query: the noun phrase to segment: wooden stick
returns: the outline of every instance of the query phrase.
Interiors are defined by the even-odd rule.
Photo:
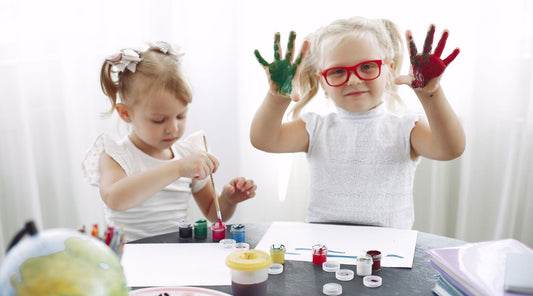
[[[211,184],[213,189],[214,195],[214,199],[217,216],[217,217],[221,222],[221,215],[220,208],[217,196],[216,195],[216,190],[212,173],[208,174],[210,175]],[[205,151],[208,152],[208,149],[206,137],[207,136],[203,135],[203,140],[205,148]]]

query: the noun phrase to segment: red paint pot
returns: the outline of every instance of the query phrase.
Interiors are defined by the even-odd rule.
[[[213,241],[219,241],[223,239],[225,239],[226,230],[226,226],[218,221],[212,224],[212,237]]]
[[[372,268],[373,271],[378,271],[382,268],[381,267],[380,261],[382,256],[380,251],[376,250],[371,250],[366,252],[367,255],[371,256],[373,261]]]
[[[325,245],[319,244],[315,244],[317,245],[313,245],[312,249],[313,253],[313,263],[319,265],[323,265],[321,264],[327,261],[327,248]]]

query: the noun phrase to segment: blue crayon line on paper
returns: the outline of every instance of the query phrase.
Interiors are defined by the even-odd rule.
[[[388,257],[393,257],[402,259],[405,257],[398,255],[393,254],[389,254],[385,256]]]
[[[328,250],[328,257],[350,258],[356,259],[357,257],[358,256],[341,255],[337,255],[331,254],[329,253],[345,254],[346,252],[330,250]],[[402,259],[404,259],[404,257],[400,255],[392,254],[387,254],[389,255],[385,255],[385,257],[392,257]],[[310,248],[296,248],[293,250],[299,250],[312,251],[312,249]],[[284,254],[291,255],[302,255],[299,253],[293,253],[287,252]]]
[[[342,258],[346,258],[357,259],[357,256],[343,255],[327,254],[327,257],[333,257]]]

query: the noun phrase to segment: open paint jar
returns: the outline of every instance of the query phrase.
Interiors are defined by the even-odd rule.
[[[277,263],[282,264],[285,262],[285,255],[286,249],[284,245],[282,244],[272,244],[270,247],[270,253],[273,263]]]
[[[205,238],[207,235],[207,221],[202,219],[203,220],[197,220],[194,224],[194,236],[197,238]]]
[[[365,254],[358,256],[356,260],[356,265],[357,275],[362,277],[367,276],[372,274],[372,267],[373,261],[371,256],[366,254]]]
[[[211,227],[212,229],[212,237],[213,241],[217,241],[218,242],[223,239],[225,239],[226,231],[226,225],[225,227],[224,223],[219,223],[219,221],[217,221],[213,223]]]

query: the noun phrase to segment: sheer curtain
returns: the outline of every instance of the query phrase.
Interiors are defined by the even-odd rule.
[[[72,228],[103,222],[101,204],[97,191],[84,182],[80,168],[81,158],[99,133],[115,126],[116,117],[104,119],[99,115],[110,108],[99,88],[99,70],[103,58],[125,47],[137,47],[150,40],[163,40],[180,44],[186,53],[184,63],[194,89],[194,97],[189,118],[188,132],[205,129],[211,148],[222,164],[214,179],[219,188],[231,178],[240,175],[253,178],[259,185],[257,197],[242,204],[230,222],[244,222],[305,219],[307,189],[306,162],[304,155],[275,155],[257,151],[250,145],[248,135],[250,122],[266,91],[266,77],[252,54],[257,47],[267,57],[271,56],[273,32],[280,31],[284,43],[290,29],[298,32],[297,45],[312,30],[337,18],[359,15],[390,18],[399,24],[402,29],[413,29],[417,42],[422,43],[428,23],[437,23],[437,32],[446,27],[451,31],[447,51],[458,45],[462,50],[457,60],[452,63],[442,82],[452,105],[463,121],[467,135],[467,150],[461,158],[450,162],[423,161],[419,168],[415,185],[416,229],[472,241],[513,237],[533,246],[533,188],[529,181],[533,178],[533,117],[532,6],[531,1],[481,2],[448,1],[437,10],[423,1],[382,1],[378,3],[349,1],[311,1],[292,3],[284,1],[118,1],[65,1],[1,0],[0,8],[0,134],[0,258],[4,255],[6,245],[27,219],[34,219],[40,229],[63,227]],[[419,110],[419,104],[409,89],[402,89],[402,95],[412,109]],[[329,110],[332,106],[326,99],[316,97],[310,110]],[[190,215],[193,220],[200,214],[193,204]]]

